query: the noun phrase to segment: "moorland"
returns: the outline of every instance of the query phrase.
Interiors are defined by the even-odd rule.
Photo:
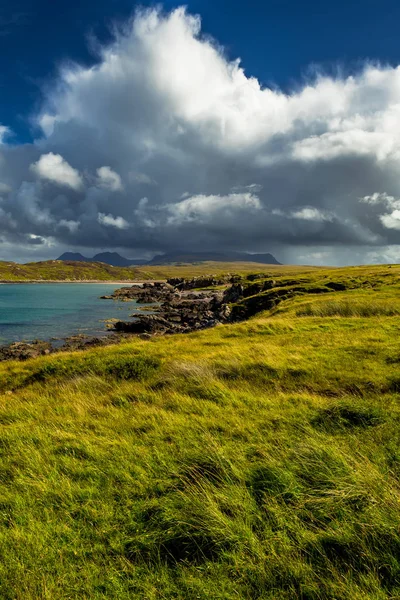
[[[77,352],[64,352],[27,361],[7,361],[0,364],[0,597],[6,600],[140,598],[146,599],[383,600],[400,598],[400,266],[392,265],[333,269],[205,264],[133,270],[137,279],[159,279],[231,272],[240,274],[244,294],[230,306],[238,320],[194,333],[125,338],[117,345]]]
[[[115,267],[106,263],[52,260],[22,264],[12,262],[0,261],[0,282],[72,282],[121,281],[159,279],[164,279],[175,276],[183,276],[188,277],[200,275],[210,272],[217,274],[230,273],[250,273],[256,271],[269,272],[271,265],[265,265],[254,263],[231,263],[203,262],[195,264],[151,266],[147,265],[135,267]]]

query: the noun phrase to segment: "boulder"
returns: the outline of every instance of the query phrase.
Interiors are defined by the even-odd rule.
[[[244,289],[242,284],[240,283],[235,283],[225,290],[225,291],[223,295],[223,301],[227,303],[234,303],[238,301],[239,299],[243,298]]]
[[[15,342],[7,346],[0,347],[0,361],[11,360],[26,360],[49,354],[52,352],[52,347],[50,342],[38,341],[34,341],[30,343],[24,342]]]

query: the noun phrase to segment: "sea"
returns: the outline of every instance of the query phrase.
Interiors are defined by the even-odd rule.
[[[134,311],[140,314],[141,310],[136,310],[136,302],[121,302],[99,298],[104,295],[111,295],[114,290],[130,284],[80,283],[59,283],[41,284],[0,284],[0,346],[18,341],[49,340],[60,339],[77,334],[85,334],[91,336],[101,336],[109,334],[104,320],[112,319],[127,320]]]

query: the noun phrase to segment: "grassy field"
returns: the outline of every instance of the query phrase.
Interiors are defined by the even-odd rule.
[[[140,279],[166,279],[172,277],[182,277],[189,278],[207,275],[223,276],[229,274],[240,274],[245,275],[251,273],[257,273],[274,276],[275,274],[282,275],[287,275],[291,273],[308,272],[315,270],[315,267],[296,266],[267,265],[256,263],[235,262],[233,263],[203,262],[197,264],[167,265],[154,266],[146,265],[135,268],[136,276]]]
[[[91,263],[68,261],[57,261],[53,260],[34,263],[22,264],[10,262],[0,262],[0,282],[49,281],[107,281],[109,280],[122,281],[134,279],[135,273],[132,268],[113,267],[104,263]]]
[[[59,261],[53,260],[40,262],[24,264],[0,261],[0,282],[49,281],[119,281],[165,279],[169,277],[192,277],[206,274],[225,275],[229,273],[239,273],[244,274],[254,272],[266,273],[276,268],[272,265],[265,265],[254,263],[231,263],[203,262],[198,264],[128,267],[115,267],[102,263],[91,263],[68,261]],[[300,267],[286,267],[287,270],[297,271]]]
[[[400,596],[400,270],[399,266],[344,269],[267,269],[283,287],[301,283],[302,287],[341,284],[348,289],[321,294],[301,292],[247,321],[187,335],[129,341],[117,346],[77,353],[64,353],[30,361],[0,363],[0,598],[6,600],[66,599],[293,600],[395,600]]]

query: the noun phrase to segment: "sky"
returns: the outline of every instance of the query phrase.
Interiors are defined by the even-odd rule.
[[[397,27],[400,17],[400,4],[394,0],[336,1],[296,0],[194,0],[184,5],[166,0],[163,4],[135,3],[124,0],[57,0],[4,0],[0,5],[0,260],[30,261],[54,258],[68,249],[89,255],[113,249],[130,258],[148,258],[169,251],[230,250],[273,253],[282,263],[345,264],[400,262],[400,48]]]

